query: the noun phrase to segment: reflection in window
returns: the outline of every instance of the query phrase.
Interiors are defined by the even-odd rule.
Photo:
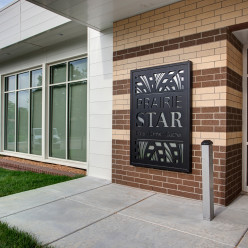
[[[42,69],[37,69],[39,70],[35,70],[31,72],[31,87],[43,86],[42,85]]]
[[[87,60],[86,58],[84,59],[77,60],[70,62],[69,63],[69,81],[71,81],[83,79],[87,78]]]
[[[41,118],[42,114],[42,90],[41,86],[42,82],[42,70],[39,69],[18,74],[5,78],[5,118],[4,133],[5,137],[4,142],[4,149],[10,151],[15,151],[25,153],[29,153],[41,155],[42,140],[37,135],[37,131],[34,132],[34,129],[42,131],[42,122]],[[32,86],[37,88],[33,89],[32,90]]]
[[[17,107],[17,151],[19,152],[28,153],[28,132],[29,108],[29,91],[27,90],[23,91],[19,91],[17,94],[17,100],[18,98]]]
[[[16,88],[16,76],[8,76],[10,77],[6,77],[5,80],[5,91],[14,91]]]
[[[87,83],[85,80],[84,82],[74,83],[70,84],[69,89],[69,147],[68,152],[69,150],[68,158],[72,160],[81,161],[86,161],[86,151],[87,119]]]
[[[61,83],[66,81],[66,64],[64,63],[62,64],[60,64],[52,66],[51,69],[50,74],[51,72],[51,82],[52,84]]]
[[[5,149],[11,151],[15,151],[15,110],[16,106],[15,102],[15,93],[7,93],[9,94],[5,94],[5,105],[6,103],[5,110],[5,115],[6,119],[5,124]]]
[[[51,119],[50,146],[50,156],[58,158],[62,158],[65,159],[66,157],[66,121],[65,123],[66,117],[66,89],[65,85],[61,86],[52,87],[51,90]]]
[[[30,87],[29,72],[25,72],[25,73],[18,74],[17,78],[18,82],[18,89],[23,89],[28,88]]]
[[[50,70],[51,74],[50,80],[50,145],[49,143],[51,157],[61,158],[78,161],[86,162],[87,144],[87,80],[86,82],[87,74],[87,58],[72,61],[62,64],[51,66]],[[68,74],[68,81],[63,83],[62,79]],[[62,82],[59,86],[54,85],[55,82]],[[63,65],[63,69],[57,69]]]
[[[31,118],[30,126],[31,140],[30,151],[32,154],[41,155],[42,153],[42,90],[43,89],[39,88],[37,89],[33,89],[31,92],[31,106],[30,104]]]

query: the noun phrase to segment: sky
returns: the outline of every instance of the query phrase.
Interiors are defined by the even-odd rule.
[[[0,0],[0,9],[12,2],[14,0]]]

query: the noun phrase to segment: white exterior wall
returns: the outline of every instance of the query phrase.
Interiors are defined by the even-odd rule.
[[[66,23],[70,21],[70,20],[38,6],[28,2],[24,0],[18,0],[12,4],[0,10],[0,49],[2,48],[21,41],[45,31]]]
[[[87,56],[87,37],[85,36],[81,37],[46,48],[40,50],[12,60],[0,64],[0,77],[2,80],[5,75],[15,73],[20,71],[27,70],[37,67],[42,67],[43,71],[43,113],[43,131],[45,127],[47,130],[42,139],[43,143],[43,156],[14,152],[3,152],[3,114],[4,112],[1,106],[1,118],[0,122],[1,128],[0,127],[1,133],[0,138],[1,142],[0,153],[6,155],[13,156],[40,161],[54,163],[76,167],[86,169],[87,167],[85,163],[79,162],[75,162],[68,160],[63,160],[55,158],[53,159],[48,159],[48,114],[44,114],[46,108],[46,113],[48,113],[48,89],[47,85],[48,69],[49,64],[74,58],[80,56]],[[3,107],[3,81],[1,84],[1,104]]]
[[[61,60],[65,60],[72,57],[83,55],[87,55],[87,36],[83,37],[77,38],[76,39],[61,43],[50,47],[44,48],[36,52],[33,52],[6,62],[0,64],[0,75],[3,75],[19,71],[24,70],[35,67],[40,66],[45,63],[46,64],[52,63]]]
[[[103,178],[110,180],[112,179],[112,93],[113,71],[113,32],[112,28],[101,32],[96,31],[88,27],[88,47],[89,69],[90,103],[89,110],[89,123],[90,127],[89,134],[89,142],[88,175]]]

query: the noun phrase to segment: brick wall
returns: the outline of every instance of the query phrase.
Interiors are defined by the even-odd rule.
[[[201,157],[200,142],[205,139],[211,139],[214,144],[214,186],[215,202],[220,204],[227,205],[240,193],[242,184],[242,66],[242,45],[231,32],[237,25],[241,25],[248,20],[248,2],[240,0],[212,0],[208,1],[192,0],[186,0],[114,23],[114,51],[113,56],[114,64],[113,101],[113,182],[166,193],[198,199],[202,198]],[[192,100],[192,174],[188,174],[130,166],[130,70],[191,60],[193,65]]]

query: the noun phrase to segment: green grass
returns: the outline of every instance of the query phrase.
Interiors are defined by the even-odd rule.
[[[73,178],[66,176],[59,176],[44,174],[35,173],[26,171],[25,172],[21,171],[18,171],[8,170],[0,168],[0,197],[6,196],[12,194],[21,192],[41,187],[66,181],[70,180],[81,177],[79,176]]]
[[[0,168],[0,197],[6,196],[12,194],[21,192],[37,188],[53,184],[70,180],[81,177],[82,176],[78,176],[73,178],[66,176],[59,176],[29,172],[18,171],[8,170]],[[15,228],[10,227],[6,224],[0,222],[0,248],[53,248],[50,246],[45,246],[38,242],[36,238],[29,234],[21,231]]]
[[[53,248],[50,246],[45,246],[38,242],[36,238],[25,232],[19,231],[18,229],[14,228],[10,228],[7,224],[3,223],[0,222],[0,247],[3,248]]]

